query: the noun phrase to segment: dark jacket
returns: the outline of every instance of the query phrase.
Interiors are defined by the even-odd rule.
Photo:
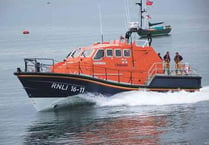
[[[183,60],[183,57],[180,55],[176,55],[174,59],[175,62],[178,63]]]
[[[170,62],[170,58],[169,54],[166,54],[163,58],[165,62],[169,62],[168,63]]]

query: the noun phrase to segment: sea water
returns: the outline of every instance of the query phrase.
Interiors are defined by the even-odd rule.
[[[159,37],[153,38],[152,46],[163,56],[169,50],[173,61],[174,53],[177,51],[184,57],[183,61],[188,63],[202,75],[202,87],[199,92],[190,93],[185,91],[164,93],[140,91],[134,91],[121,93],[108,98],[98,94],[86,94],[79,97],[88,101],[85,103],[70,105],[65,108],[52,111],[38,112],[36,111],[21,84],[13,74],[17,67],[24,67],[23,59],[27,57],[53,58],[59,61],[63,60],[72,49],[79,47],[86,46],[101,40],[100,35],[101,27],[99,19],[98,4],[101,6],[102,18],[102,30],[105,40],[119,39],[120,35],[124,35],[127,29],[127,20],[134,21],[138,20],[138,10],[135,4],[138,1],[114,0],[116,1],[92,0],[87,3],[81,0],[46,1],[36,0],[38,1],[19,0],[15,1],[10,0],[0,2],[0,111],[0,144],[4,145],[23,144],[47,144],[51,145],[56,144],[153,144],[209,144],[209,75],[209,44],[208,40],[209,36],[208,0],[201,0],[197,2],[189,0],[178,0],[174,2],[170,0],[155,1],[150,9],[153,22],[163,21],[172,26],[171,36],[163,37]],[[29,30],[31,34],[27,35],[21,34],[23,30]],[[129,7],[129,17],[126,9],[125,4]]]

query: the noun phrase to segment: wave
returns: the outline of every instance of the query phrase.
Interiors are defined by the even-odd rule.
[[[98,106],[124,106],[122,105],[129,106],[149,105],[162,105],[181,104],[188,104],[197,103],[203,101],[209,101],[209,86],[208,86],[201,88],[200,91],[191,93],[192,92],[179,91],[181,92],[168,92],[164,93],[160,92],[138,91],[132,91],[120,93],[110,97],[108,97],[100,95],[91,94],[83,95],[82,98],[94,103]]]

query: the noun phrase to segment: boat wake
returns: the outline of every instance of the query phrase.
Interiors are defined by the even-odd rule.
[[[102,106],[100,107],[107,106],[130,106],[149,105],[162,105],[181,104],[188,104],[197,103],[203,101],[209,101],[209,86],[207,86],[202,88],[199,92],[194,92],[192,93],[183,91],[177,92],[171,92],[163,93],[157,92],[139,91],[135,91],[120,93],[110,97],[106,97],[101,95],[88,94],[84,96],[80,96],[84,99],[96,104],[98,106]]]
[[[199,102],[204,101],[209,101],[209,86],[202,88],[199,92],[195,92],[193,93],[183,91],[177,92],[172,92],[162,93],[158,92],[142,91],[131,91],[120,93],[110,97],[104,96],[100,94],[91,94],[93,93],[82,94],[72,97],[60,99],[54,98],[49,99],[51,98],[43,99],[45,98],[32,99],[32,103],[38,112],[39,111],[44,111],[56,109],[71,106],[89,104],[94,104],[99,107],[113,106],[133,106],[154,105],[161,105],[182,104],[190,104]]]

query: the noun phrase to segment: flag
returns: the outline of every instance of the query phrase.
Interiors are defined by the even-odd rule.
[[[147,19],[151,19],[150,15],[146,15]]]
[[[147,0],[146,0],[146,4],[147,6],[151,6],[153,3],[153,1]]]

